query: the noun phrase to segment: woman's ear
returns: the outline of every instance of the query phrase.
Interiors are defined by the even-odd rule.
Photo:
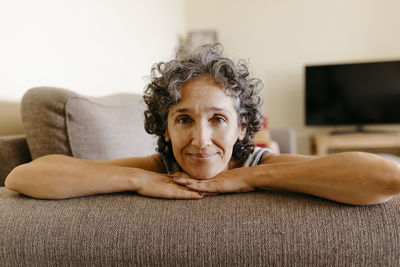
[[[170,140],[170,137],[167,129],[166,131],[163,136],[164,136],[164,140],[167,142],[171,141]]]

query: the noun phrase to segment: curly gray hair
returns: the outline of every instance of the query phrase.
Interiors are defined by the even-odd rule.
[[[262,81],[256,78],[249,78],[248,66],[244,60],[239,60],[237,64],[228,58],[222,55],[223,47],[219,44],[201,46],[193,52],[186,48],[182,48],[178,49],[175,59],[168,62],[163,62],[153,65],[151,73],[151,81],[146,88],[143,96],[148,109],[144,112],[145,116],[145,130],[150,134],[154,134],[158,136],[158,146],[157,151],[162,154],[163,158],[175,159],[172,150],[172,146],[170,142],[166,142],[164,137],[167,127],[168,110],[180,101],[180,89],[183,84],[204,75],[208,75],[214,78],[216,82],[222,86],[227,94],[233,96],[234,100],[234,105],[238,115],[239,121],[239,125],[246,128],[246,133],[244,139],[236,141],[233,149],[233,153],[232,157],[237,160],[246,159],[254,148],[253,140],[254,134],[262,128],[262,117],[260,112],[261,100],[259,93],[263,86]]]

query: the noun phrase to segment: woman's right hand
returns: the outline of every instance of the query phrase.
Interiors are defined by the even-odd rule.
[[[137,180],[137,187],[135,191],[139,194],[146,196],[159,198],[176,199],[201,199],[206,193],[191,190],[184,186],[179,185],[172,180],[174,179],[166,174],[157,173],[149,171],[141,170],[142,172],[140,176]]]

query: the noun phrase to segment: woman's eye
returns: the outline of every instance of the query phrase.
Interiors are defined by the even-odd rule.
[[[213,119],[212,117],[212,122],[216,124],[220,124],[225,122],[225,119],[221,117],[214,117]]]
[[[186,124],[191,122],[191,119],[188,117],[179,117],[177,120],[178,123],[182,124]]]

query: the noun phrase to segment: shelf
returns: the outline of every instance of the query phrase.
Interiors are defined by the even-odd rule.
[[[365,151],[376,149],[389,149],[400,150],[400,133],[355,133],[353,134],[323,135],[317,135],[312,137],[312,149],[313,153],[317,155],[321,155],[328,154],[330,150],[356,151],[358,150]]]

